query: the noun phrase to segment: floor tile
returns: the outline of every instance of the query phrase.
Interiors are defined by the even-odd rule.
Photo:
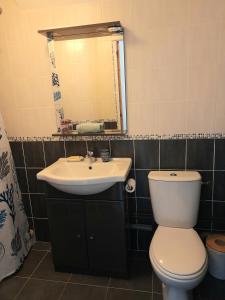
[[[153,270],[153,292],[158,293],[162,293],[162,283],[159,279],[154,272]]]
[[[223,280],[219,280],[215,278],[208,274],[206,276],[200,285],[197,287],[197,291],[199,292],[201,300],[224,300],[225,298],[225,283]]]
[[[20,294],[16,299],[17,300],[54,300],[58,299],[63,290],[65,283],[47,281],[45,280],[30,279]]]
[[[4,280],[0,283],[0,299],[3,300],[9,300],[14,299],[14,298],[20,290],[25,283],[27,279],[25,278],[20,278],[13,276],[15,277],[10,277]]]
[[[109,278],[107,277],[95,276],[79,274],[73,274],[70,280],[70,282],[75,283],[86,284],[90,285],[103,286],[107,286],[108,284]]]
[[[105,298],[107,289],[103,287],[96,287],[84,285],[70,284],[68,284],[60,300],[104,300]]]
[[[28,255],[24,262],[24,263],[20,269],[16,274],[18,276],[26,277],[31,275],[33,271],[34,271],[38,264],[44,256],[47,253],[44,251],[38,251],[32,250]]]
[[[147,292],[143,292],[127,290],[111,288],[108,291],[107,300],[152,300],[152,294]]]
[[[120,288],[130,289],[135,290],[147,291],[152,292],[152,269],[149,262],[144,260],[138,260],[134,262],[133,262],[131,267],[130,270],[130,275],[128,279],[122,279],[112,278],[110,284],[111,287]]]
[[[47,242],[38,241],[34,244],[33,249],[36,250],[45,250],[49,251],[51,248],[51,244]]]
[[[53,260],[52,262],[52,257],[51,253],[48,253],[48,254],[42,262],[38,268],[32,276],[33,278],[37,278],[50,280],[61,281],[66,281],[68,280],[70,275],[69,273],[57,272],[54,269]]]

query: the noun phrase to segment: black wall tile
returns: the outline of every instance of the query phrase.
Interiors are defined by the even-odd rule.
[[[214,174],[214,200],[218,200],[225,201],[225,172],[223,171],[215,171]]]
[[[60,158],[66,157],[65,156],[64,142],[62,141],[46,141],[48,142],[44,142],[44,147],[46,163],[47,166],[53,163]]]
[[[150,198],[137,198],[137,213],[140,215],[147,214],[151,214],[152,216],[152,209],[151,202]]]
[[[25,142],[23,143],[24,151],[26,166],[29,167],[44,167],[45,165],[44,158],[43,145],[43,144],[44,143],[36,141],[38,142]]]
[[[129,215],[132,216],[136,215],[136,199],[134,196],[133,198],[129,198],[125,201],[127,201],[127,210]]]
[[[26,166],[24,164],[24,159],[22,147],[22,143],[20,142],[10,142],[10,145],[14,161],[15,167],[22,167]]]
[[[32,207],[33,215],[35,218],[47,218],[47,211],[45,195],[41,194],[30,194],[31,199],[31,203]]]
[[[100,157],[100,150],[103,149],[107,149],[111,150],[110,149],[109,141],[88,141],[87,143],[88,149],[88,151],[92,151],[94,152],[94,156],[96,157]]]
[[[195,227],[195,229],[202,231],[211,231],[211,220],[209,219],[198,219],[198,221]]]
[[[222,219],[225,223],[225,202],[215,202],[214,200],[213,205],[213,218],[217,220],[221,220],[222,222]],[[224,229],[225,231],[225,228]]]
[[[19,168],[19,169],[17,168],[16,170],[18,182],[20,187],[20,189],[22,193],[26,193],[28,192],[28,188],[26,174],[25,168]]]
[[[145,170],[136,170],[136,193],[137,197],[145,197],[149,198],[150,196],[149,192],[149,188],[148,177],[149,171]]]
[[[164,140],[160,141],[160,169],[171,169],[169,170],[176,169],[184,169],[185,167],[185,159],[186,145],[186,141],[184,140]]]
[[[214,230],[218,231],[225,232],[225,220],[223,219],[214,219],[213,222],[213,231],[216,231]]]
[[[210,183],[207,185],[202,185],[201,198],[197,229],[201,231],[211,231],[209,230],[225,231],[224,206],[225,204],[225,172],[221,171],[215,171],[214,192],[214,200],[219,200],[223,202],[212,201],[213,171],[205,171],[212,170],[213,160],[214,140],[188,140],[187,155],[187,164],[189,169],[201,170],[202,181]],[[136,224],[151,225],[154,229],[156,226],[154,222],[150,199],[148,181],[147,177],[151,168],[158,169],[158,164],[159,150],[158,146],[159,142],[154,140],[149,141],[143,140],[134,141],[136,156],[136,166],[139,170],[134,170],[132,169],[128,177],[135,178],[136,171],[137,189],[137,199],[135,193],[126,195],[126,219],[129,224]],[[185,153],[185,140],[162,140],[160,157],[161,159],[161,168],[166,169],[184,169]],[[35,227],[38,240],[49,241],[48,224],[48,219],[41,219],[46,217],[46,211],[44,195],[31,195],[32,205],[34,216]],[[117,141],[111,140],[112,156],[117,157],[129,157],[134,158],[133,145],[133,141],[129,140],[121,140]],[[129,249],[137,250],[137,241],[141,250],[148,251],[147,247],[148,237],[146,231],[133,228],[127,230],[129,234]],[[41,147],[40,149],[41,142],[25,142],[26,146],[27,162],[28,166],[39,165],[42,160]],[[60,157],[64,157],[64,147],[63,142],[44,142],[48,161],[48,164],[55,162]],[[27,168],[28,177],[31,193],[45,193],[45,183],[36,180],[36,174],[41,168]],[[225,140],[215,140],[215,170],[225,170],[225,161],[224,157],[225,149]],[[67,156],[74,155],[86,155],[86,142],[76,141],[65,142]],[[10,142],[14,159],[17,167],[23,167],[23,154],[21,142]],[[25,168],[17,168],[18,179],[22,193],[27,193],[28,189]],[[28,193],[23,195],[23,200],[25,208],[31,228],[32,228],[32,217]],[[106,148],[109,143],[106,141],[92,142],[89,143],[89,148],[98,152],[100,148]],[[117,195],[125,192],[116,185],[109,190],[107,197],[118,199]],[[69,194],[57,192],[49,192],[49,196],[60,197],[70,199]],[[35,155],[35,149],[36,145],[39,149],[39,157]],[[95,199],[101,198],[106,195],[102,192],[102,196],[94,196]],[[145,168],[150,170],[140,170],[140,169]],[[213,204],[213,217],[212,214],[212,202]]]
[[[149,225],[151,226],[154,222],[153,216],[151,214],[147,215],[148,214],[144,215],[138,215],[137,218],[137,223],[140,224],[145,225]]]
[[[34,218],[28,217],[29,228],[33,230],[34,230],[33,219]]]
[[[34,222],[36,238],[39,241],[44,241],[48,242],[50,239],[49,233],[49,229],[48,220],[46,219],[38,219],[34,218]]]
[[[134,141],[135,149],[135,168],[140,169],[158,169],[159,167],[159,141],[153,140],[136,140]]]
[[[198,218],[201,219],[206,219],[211,220],[212,218],[212,202],[210,201],[200,201],[199,211],[199,215]]]
[[[137,237],[138,239],[137,230],[135,229],[130,229],[127,231],[128,237],[128,248],[132,250],[136,250],[138,249],[137,244]]]
[[[133,145],[133,141],[129,140],[114,140],[110,142],[111,146],[111,156],[114,157],[129,157],[133,160],[131,161],[134,162],[134,156]]]
[[[25,212],[27,216],[28,217],[32,217],[31,209],[30,204],[29,194],[22,194],[22,200],[24,207]]]
[[[213,177],[213,171],[199,171],[199,174],[200,172],[202,178],[201,193],[201,200],[212,200],[212,195]]]
[[[39,169],[35,168],[37,169],[27,169],[28,179],[30,193],[44,193],[45,191],[45,186],[43,181],[37,180],[36,175],[36,174],[42,170],[43,169]]]
[[[151,231],[143,230],[138,230],[138,246],[139,250],[146,251],[146,252],[150,250],[149,249],[150,244],[153,234]]]
[[[215,169],[218,170],[225,170],[225,139],[221,139],[219,140],[215,140]]]
[[[86,142],[82,141],[66,141],[65,144],[66,151],[66,155],[67,157],[75,155],[80,155],[85,157],[87,153]]]
[[[213,166],[214,146],[214,140],[206,139],[204,140],[188,140],[187,143],[187,169],[208,170],[213,170]]]

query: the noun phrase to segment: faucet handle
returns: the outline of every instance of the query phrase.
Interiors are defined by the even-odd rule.
[[[93,157],[94,156],[94,152],[92,151],[87,151],[87,156],[89,157]]]

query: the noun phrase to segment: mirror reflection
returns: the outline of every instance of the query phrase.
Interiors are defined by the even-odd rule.
[[[54,95],[55,102],[60,99],[60,105],[56,102],[56,110],[61,119],[58,123],[58,130],[62,133],[66,133],[70,132],[83,134],[87,133],[100,134],[125,133],[127,128],[126,121],[125,79],[124,62],[124,48],[123,31],[121,26],[110,26],[106,26],[104,22],[105,27],[99,24],[83,26],[84,29],[81,34],[82,26],[78,27],[61,29],[58,35],[59,28],[51,32],[54,43],[54,64],[53,61],[53,44],[49,49],[50,59],[54,66],[53,75],[57,76],[57,80],[53,81]],[[64,33],[70,29],[69,34]]]

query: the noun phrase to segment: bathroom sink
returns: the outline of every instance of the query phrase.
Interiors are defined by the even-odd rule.
[[[42,180],[47,182],[58,190],[72,194],[87,195],[99,193],[109,188],[118,182],[123,182],[125,181],[131,167],[132,161],[130,158],[114,158],[109,162],[103,162],[100,158],[91,164],[88,158],[83,161],[75,162],[68,161],[67,158],[60,158],[54,163],[48,167],[37,173],[37,179]]]

